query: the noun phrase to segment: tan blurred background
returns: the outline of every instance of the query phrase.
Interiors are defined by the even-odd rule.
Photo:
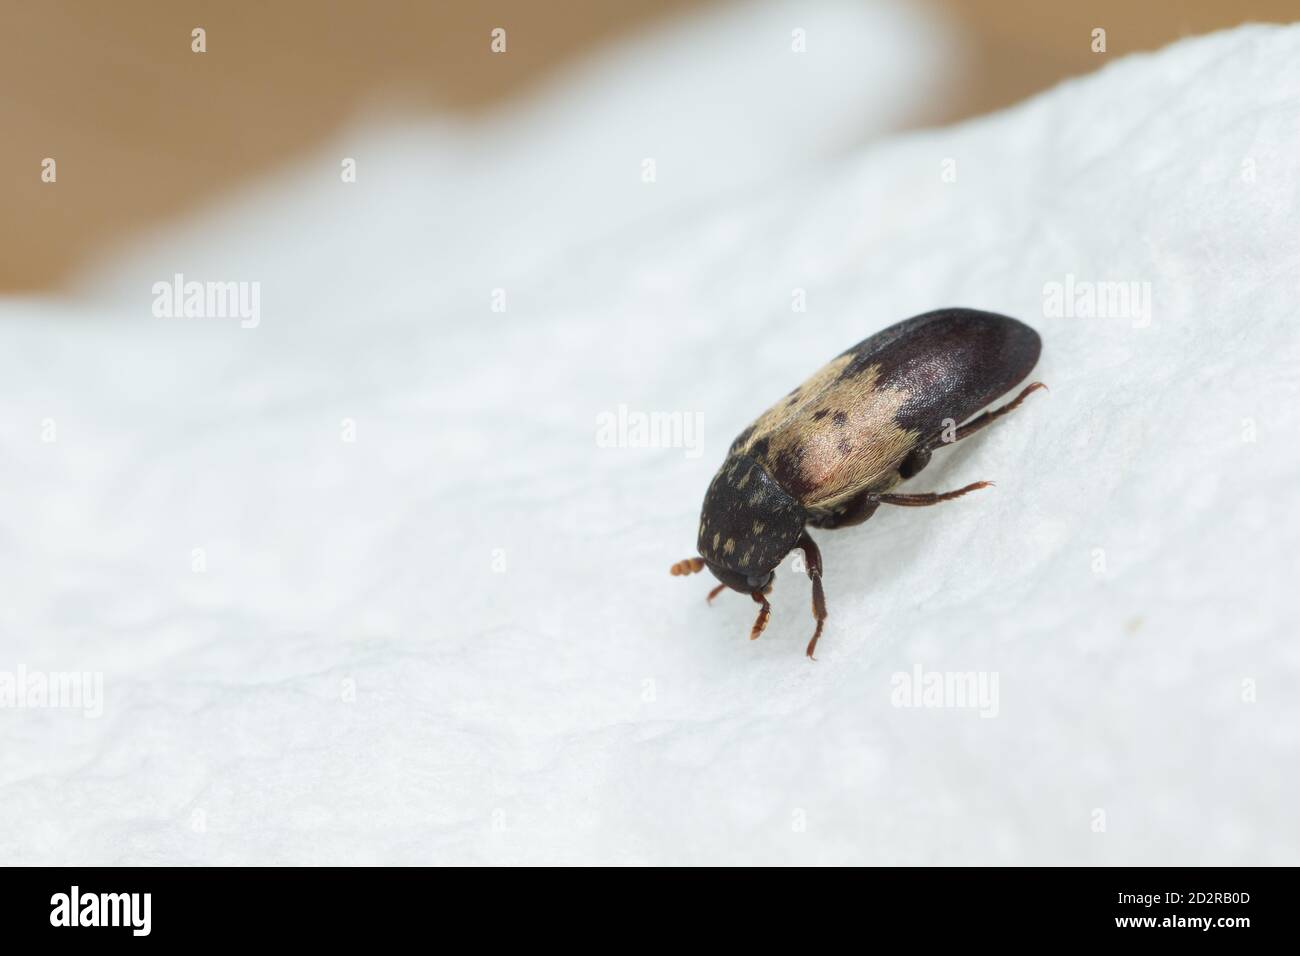
[[[0,0],[0,137],[0,174],[6,187],[0,195],[0,292],[59,289],[90,258],[111,251],[114,244],[314,148],[368,105],[388,99],[419,110],[471,113],[487,109],[604,42],[686,9],[737,0],[384,0],[334,4],[304,0],[122,0],[110,4],[96,0]],[[1178,38],[1252,21],[1288,22],[1300,15],[1300,0],[1102,0],[1068,3],[1049,0],[933,0],[962,31],[971,53],[967,75],[919,123],[938,124],[996,109],[1130,52],[1156,48]],[[499,25],[509,29],[509,56],[492,56],[488,33]],[[190,31],[204,26],[212,56],[190,53]],[[49,156],[58,162],[58,189],[40,182],[41,161]],[[1107,30],[1107,53],[1100,57],[1089,50],[1090,31],[1099,25]]]

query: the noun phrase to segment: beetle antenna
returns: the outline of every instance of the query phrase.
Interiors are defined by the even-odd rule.
[[[680,576],[693,574],[701,571],[704,567],[705,563],[703,559],[697,557],[683,560],[672,565],[669,572],[674,576]]]

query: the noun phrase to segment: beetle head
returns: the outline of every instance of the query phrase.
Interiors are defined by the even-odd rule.
[[[715,577],[723,584],[737,591],[747,594],[757,592],[765,594],[771,591],[774,578],[774,570],[769,570],[760,574],[750,574],[734,571],[722,566],[706,561],[706,566]]]

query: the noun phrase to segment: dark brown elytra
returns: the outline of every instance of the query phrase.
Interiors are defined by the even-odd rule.
[[[767,624],[774,570],[791,550],[801,549],[812,585],[812,605],[816,626],[806,652],[811,659],[827,618],[820,553],[806,527],[831,529],[861,524],[881,505],[930,506],[991,485],[984,480],[947,493],[896,494],[889,489],[922,471],[936,447],[964,439],[1014,409],[1043,383],[1028,384],[1009,404],[975,415],[1028,377],[1040,355],[1041,341],[1035,330],[1012,318],[982,311],[955,308],[934,311],[902,321],[879,332],[841,354],[774,405],[736,438],[704,497],[697,546],[700,555],[672,565],[672,575],[690,575],[707,567],[721,583],[708,594],[709,602],[725,587],[750,595],[761,608],[749,637],[757,638]]]

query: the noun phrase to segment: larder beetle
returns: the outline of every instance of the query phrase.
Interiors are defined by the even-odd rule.
[[[806,653],[812,658],[827,616],[820,553],[806,526],[831,529],[862,524],[882,505],[930,506],[990,485],[984,480],[947,493],[893,493],[890,489],[924,469],[936,447],[965,438],[1013,410],[1042,383],[1030,383],[1008,404],[971,417],[1025,379],[1040,357],[1041,339],[1033,329],[1011,317],[955,307],[926,313],[888,327],[841,354],[759,417],[736,438],[704,497],[697,544],[699,555],[672,565],[672,575],[688,575],[707,567],[721,583],[708,596],[709,602],[726,587],[751,596],[761,607],[749,637],[757,638],[767,624],[774,570],[792,549],[802,549],[812,586],[812,605],[816,628]]]

